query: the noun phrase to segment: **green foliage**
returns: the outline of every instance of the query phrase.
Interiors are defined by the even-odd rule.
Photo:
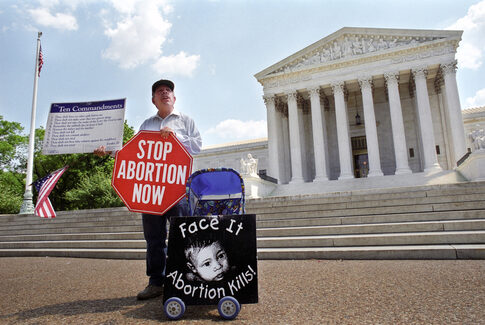
[[[3,116],[0,115],[0,170],[16,170],[19,166],[19,153],[18,148],[27,143],[29,137],[21,135],[23,128],[18,122],[10,122],[3,119]]]
[[[118,207],[123,206],[123,203],[117,195],[111,186],[111,178],[106,177],[106,172],[102,169],[97,169],[92,173],[87,175],[83,175],[79,181],[77,187],[66,192],[65,195],[65,199],[73,209],[84,209],[114,207]]]
[[[128,125],[126,120],[125,119],[124,126],[123,140],[123,144],[124,144],[129,140],[135,135],[135,131],[132,127]]]
[[[111,177],[114,164],[114,159],[109,156],[101,158],[90,153],[86,154],[50,155],[41,155],[39,146],[36,150],[34,161],[34,180],[41,178],[49,173],[66,165],[70,166],[59,180],[49,197],[54,208],[59,211],[85,209],[103,208],[108,207],[123,206],[122,202],[111,187]],[[134,135],[134,130],[125,121],[124,126],[123,143],[127,141]],[[46,131],[39,128],[36,132],[36,143],[42,143]]]
[[[75,168],[71,168],[66,171],[72,173],[71,178],[75,180],[76,184],[64,193],[64,198],[66,202],[66,209],[72,210],[117,207],[123,206],[123,203],[111,186],[111,176],[113,172],[114,160],[110,158],[101,158],[91,155],[76,155],[82,157],[75,157]],[[136,131],[125,122],[123,136],[123,144],[132,138]],[[81,163],[84,168],[79,168]]]
[[[2,192],[0,202],[0,214],[15,214],[19,212],[23,199],[24,188],[23,175],[17,173],[11,172],[5,172],[0,170],[0,187]]]
[[[111,187],[111,177],[114,163],[114,159],[108,156],[101,158],[89,153],[82,154],[46,155],[41,154],[42,145],[45,131],[42,127],[35,131],[35,142],[33,172],[33,181],[37,180],[66,165],[70,166],[59,180],[49,197],[56,211],[123,206],[122,202]],[[0,187],[2,191],[0,198],[0,213],[18,213],[23,197],[25,183],[24,183],[27,155],[26,145],[29,137],[20,135],[22,128],[19,123],[4,121],[0,115],[0,141],[9,144],[4,146],[0,145]],[[124,127],[123,142],[126,143],[135,133],[125,120]],[[18,154],[17,146],[24,146],[23,157]],[[37,194],[34,188],[34,204]],[[23,169],[22,174],[17,172]]]

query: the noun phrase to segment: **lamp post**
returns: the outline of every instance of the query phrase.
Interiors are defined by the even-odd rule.
[[[359,114],[358,115],[358,111],[355,116],[355,124],[357,125],[361,125],[361,118]]]

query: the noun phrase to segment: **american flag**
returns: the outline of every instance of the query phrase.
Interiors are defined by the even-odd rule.
[[[43,64],[43,59],[42,48],[41,45],[39,50],[38,65],[38,75],[40,78],[40,74]]]
[[[69,166],[65,166],[62,168],[57,170],[42,178],[38,180],[33,183],[39,195],[37,201],[34,212],[35,215],[44,218],[55,218],[56,214],[48,197],[52,190],[55,186],[57,182],[65,171]]]

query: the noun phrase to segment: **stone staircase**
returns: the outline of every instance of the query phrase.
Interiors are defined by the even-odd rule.
[[[287,197],[274,197],[248,200],[246,206],[247,212],[257,214],[258,259],[485,259],[485,181],[441,185],[434,185],[328,193]],[[113,208],[62,212],[54,219],[43,219],[30,215],[0,215],[0,257],[13,256],[45,256],[94,258],[145,259],[145,248],[140,215],[128,211],[124,208]]]

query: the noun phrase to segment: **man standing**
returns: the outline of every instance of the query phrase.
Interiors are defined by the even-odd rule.
[[[174,134],[191,154],[197,154],[200,150],[202,143],[200,134],[191,118],[175,109],[174,105],[176,98],[174,95],[174,83],[169,80],[162,79],[155,82],[152,86],[152,102],[158,110],[157,114],[145,120],[138,130],[160,131],[162,138],[167,138],[170,133]],[[146,262],[146,272],[149,277],[148,286],[137,295],[137,299],[142,300],[153,298],[159,296],[163,293],[163,284],[165,276],[167,226],[167,217],[187,215],[188,211],[187,201],[183,199],[162,216],[158,215],[142,214],[142,218],[144,235],[147,245]],[[102,156],[108,154],[103,146],[94,151],[95,155]]]

